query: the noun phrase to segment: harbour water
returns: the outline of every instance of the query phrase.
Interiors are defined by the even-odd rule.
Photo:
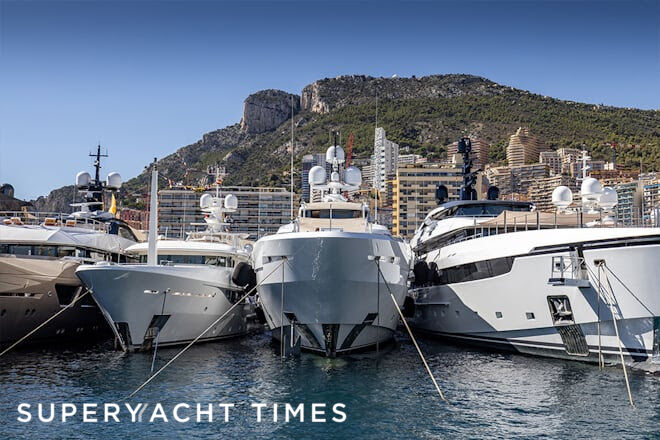
[[[83,402],[120,402],[148,377],[152,358],[148,353],[128,355],[112,350],[110,341],[83,347],[24,349],[8,353],[0,361],[0,438],[210,438],[369,438],[602,438],[660,438],[660,378],[639,372],[629,372],[636,409],[629,406],[622,369],[611,367],[601,371],[594,365],[456,347],[432,340],[420,340],[420,345],[450,404],[440,401],[409,339],[399,332],[397,344],[376,352],[331,360],[304,353],[300,358],[282,361],[270,343],[268,333],[231,341],[194,346],[129,402],[162,403],[170,415],[169,422],[84,423],[78,414],[63,425],[57,418],[51,423],[18,423],[18,403],[70,402],[82,407]],[[228,422],[219,417],[211,423],[176,423],[171,418],[172,406],[181,403],[235,403]],[[262,423],[257,423],[254,410],[250,406],[252,402],[305,404],[305,421],[281,422],[272,422],[272,409],[264,410]],[[311,423],[311,403],[345,403],[346,421],[321,423]],[[179,350],[174,348],[158,350],[157,366],[161,366]]]

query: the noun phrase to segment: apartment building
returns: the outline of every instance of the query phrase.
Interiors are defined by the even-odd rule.
[[[291,218],[290,202],[291,198],[291,192],[284,188],[227,186],[220,188],[219,193],[221,197],[231,193],[238,198],[238,211],[230,215],[233,222],[232,231],[248,233],[253,238],[275,233],[280,226],[289,222]],[[203,193],[215,194],[215,190],[211,189],[201,192],[183,188],[171,188],[158,191],[159,201],[159,233],[171,237],[185,238],[185,233],[194,230],[204,229],[204,226],[192,226],[191,223],[203,223],[203,215],[199,206],[199,199]],[[296,215],[297,201],[294,194],[294,216]]]
[[[407,238],[411,238],[417,228],[429,212],[437,206],[435,195],[436,186],[440,184],[447,186],[450,200],[458,200],[460,187],[462,183],[462,170],[460,166],[435,163],[426,163],[413,165],[403,165],[398,168],[396,177],[393,181],[392,192],[392,232]],[[483,198],[483,189],[484,183],[482,175],[478,175],[476,188],[479,198]]]
[[[548,149],[543,142],[536,137],[530,134],[529,129],[521,127],[511,136],[507,148],[507,158],[509,166],[519,166],[531,163],[535,163],[539,160],[540,152]]]

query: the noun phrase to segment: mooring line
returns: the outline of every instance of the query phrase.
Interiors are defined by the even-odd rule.
[[[207,332],[233,310],[238,305],[242,303],[255,289],[269,278],[286,260],[282,260],[282,262],[276,267],[265,277],[234,304],[222,315],[211,324],[201,333],[172,358],[162,367],[152,375],[129,395],[120,401],[123,401],[131,398],[147,385],[163,371],[194,344]]]
[[[636,299],[650,314],[651,317],[655,316],[654,315],[652,311],[629,289],[626,285],[611,269],[607,264],[603,264],[603,265],[607,271],[611,273],[614,278]],[[607,275],[606,273],[606,277],[607,279]]]
[[[618,343],[619,351],[620,356],[626,384],[627,391],[630,403],[633,408],[635,407],[633,400],[628,376],[623,354],[621,339],[619,334],[617,322],[615,315],[614,306],[612,301],[608,301],[614,325],[616,335]],[[615,296],[614,291],[611,285],[607,272],[605,272],[605,279],[609,287],[610,293],[613,300],[616,301],[618,307],[618,301]],[[607,267],[604,261],[600,264]]]
[[[446,402],[449,403],[445,397],[438,384],[422,352],[402,312],[399,307],[386,279],[382,273],[378,264],[377,263],[377,268],[380,275],[383,279],[386,287],[389,293],[395,307],[416,349],[437,391],[441,399]]]
[[[85,292],[81,294],[70,303],[52,316],[17,341],[0,353],[0,357],[1,357],[12,349],[18,345],[27,338],[39,330],[62,313],[70,308],[91,291],[86,289]]]

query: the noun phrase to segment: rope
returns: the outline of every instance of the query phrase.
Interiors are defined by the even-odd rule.
[[[610,272],[615,279],[636,299],[650,314],[652,318],[654,316],[653,312],[628,288],[606,264],[603,264],[606,270]]]
[[[77,297],[70,303],[52,316],[17,341],[0,353],[0,357],[1,357],[12,349],[18,345],[27,338],[39,330],[62,313],[70,308],[91,291],[86,289],[85,292],[81,294]]]
[[[604,367],[604,360],[602,355],[601,332],[601,320],[600,313],[601,291],[602,288],[600,274],[601,276],[601,268],[602,267],[598,266],[598,285],[597,308],[597,312],[598,322],[597,326],[598,334],[598,356],[599,370],[602,370]]]
[[[285,278],[284,264],[281,264],[282,269],[281,290],[281,294],[280,321],[281,319],[280,326],[280,360],[284,360],[284,323],[283,316],[284,294],[284,276]],[[282,260],[284,262],[287,260],[283,257]]]
[[[282,262],[276,267],[264,278],[244,295],[241,299],[234,304],[222,315],[211,324],[191,342],[187,345],[162,367],[152,375],[129,395],[121,400],[126,400],[131,398],[135,395],[155,378],[179,357],[200,339],[201,337],[226,316],[237,306],[243,302],[254,290],[274,273],[286,260],[282,260]]]
[[[632,396],[630,386],[629,380],[623,354],[621,340],[618,329],[617,320],[614,314],[614,310],[613,301],[608,301],[609,305],[612,316],[613,321],[618,344],[621,361],[625,379],[626,385],[629,401],[632,407],[635,407]],[[605,278],[608,285],[613,300],[618,303],[614,294],[609,278],[605,272]],[[599,265],[604,265],[606,266],[604,261]]]
[[[380,269],[379,265],[377,265],[378,272],[380,276],[382,276],[385,285],[389,293],[395,307],[416,349],[437,391],[440,397],[443,401],[448,402],[441,390],[425,358],[402,312],[399,307],[393,294],[385,278]]]

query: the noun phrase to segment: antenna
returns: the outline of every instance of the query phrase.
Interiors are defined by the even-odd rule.
[[[107,151],[107,149],[105,154],[101,154],[101,150],[100,141],[97,146],[97,150],[96,154],[90,153],[89,156],[92,157],[96,157],[96,160],[94,161],[95,171],[95,179],[97,183],[100,182],[100,172],[101,166],[100,161],[101,157],[108,157]]]
[[[378,202],[379,190],[378,186],[380,185],[380,180],[378,177],[376,180],[378,184],[375,188],[375,223],[378,224]],[[376,94],[376,108],[375,121],[374,142],[374,146],[376,142],[376,133],[378,126],[378,94]],[[372,169],[373,171],[373,166],[374,164],[372,162]]]
[[[291,95],[291,153],[290,176],[290,184],[291,188],[290,203],[290,215],[292,222],[294,217],[294,106],[293,95]]]

